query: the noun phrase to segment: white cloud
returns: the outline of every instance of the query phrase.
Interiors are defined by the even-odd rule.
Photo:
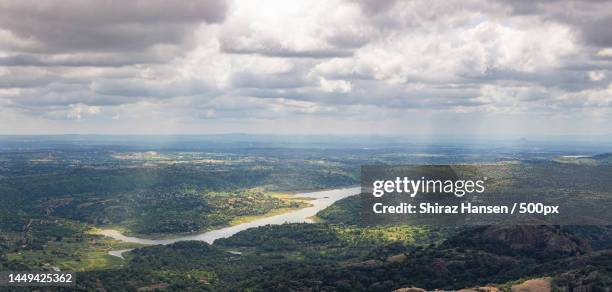
[[[241,123],[259,131],[275,131],[274,120],[298,132],[308,123],[320,119],[340,128],[311,128],[334,132],[349,128],[351,120],[362,129],[367,122],[394,123],[393,117],[408,114],[424,127],[437,114],[453,117],[474,116],[466,122],[505,116],[533,115],[555,115],[567,108],[588,118],[612,106],[606,97],[612,52],[602,25],[612,18],[609,11],[594,9],[592,4],[576,3],[578,11],[564,1],[557,6],[543,2],[536,5],[476,0],[461,1],[277,0],[260,2],[247,0],[199,2],[197,12],[155,1],[150,9],[139,10],[130,5],[115,16],[114,4],[82,14],[77,3],[50,6],[46,1],[18,4],[0,0],[5,13],[13,13],[0,21],[0,107],[12,117],[32,118],[31,122],[53,120],[70,129],[77,119],[80,129],[101,129],[106,122],[111,130],[123,123],[125,129],[137,131],[138,127],[156,121],[158,130],[231,131],[239,128],[231,123]],[[67,34],[57,38],[54,29],[67,29]],[[587,19],[590,14],[596,15],[597,21]],[[203,129],[202,118],[210,128]],[[451,128],[453,123],[441,123]]]
[[[81,104],[71,104],[69,105],[70,109],[66,114],[66,118],[71,119],[80,120],[85,117],[96,115],[100,114],[101,111],[99,107],[93,106],[89,106]]]
[[[605,57],[612,57],[612,48],[606,48],[599,50],[597,53],[598,56]]]
[[[589,71],[588,74],[589,79],[592,81],[599,81],[603,80],[606,76],[604,72],[600,71]]]
[[[328,92],[334,92],[347,93],[351,91],[352,87],[350,82],[345,80],[328,80],[324,78],[320,78],[320,85],[323,91]]]

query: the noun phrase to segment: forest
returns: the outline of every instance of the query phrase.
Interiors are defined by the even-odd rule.
[[[210,149],[152,150],[137,148],[98,146],[83,150],[63,146],[40,149],[3,149],[0,153],[0,270],[69,270],[78,272],[76,290],[141,291],[160,289],[178,291],[186,289],[220,291],[387,291],[408,287],[428,289],[453,289],[489,287],[505,291],[534,279],[560,289],[587,289],[604,291],[612,285],[612,229],[608,226],[496,226],[448,227],[404,224],[372,224],[360,216],[360,195],[343,199],[316,214],[315,222],[262,226],[249,229],[210,244],[198,241],[183,241],[168,245],[149,246],[121,242],[96,234],[95,229],[110,227],[132,235],[157,237],[205,231],[274,212],[298,209],[309,205],[309,201],[290,194],[359,184],[359,165],[400,163],[411,164],[444,162],[439,155],[451,157],[446,163],[496,162],[516,171],[516,164],[533,165],[532,171],[546,165],[562,166],[563,175],[575,175],[576,181],[547,181],[547,188],[560,190],[578,183],[581,178],[589,177],[601,182],[590,189],[593,194],[609,190],[609,181],[600,174],[585,172],[609,165],[608,155],[593,155],[586,164],[584,159],[560,159],[558,150],[547,153],[503,149],[479,157],[468,149],[447,147],[429,149],[433,156],[410,156],[405,153],[423,151],[422,147],[377,149],[238,148],[231,151],[214,151]],[[124,254],[124,259],[109,255],[109,250],[135,249]],[[523,181],[524,188],[534,187]],[[538,175],[549,175],[550,169]]]

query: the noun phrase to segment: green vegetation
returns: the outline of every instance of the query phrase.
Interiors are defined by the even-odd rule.
[[[81,172],[59,178],[53,175],[30,178],[15,178],[3,182],[9,196],[2,197],[15,203],[25,212],[42,217],[51,216],[76,220],[98,226],[108,225],[125,227],[132,232],[141,234],[193,232],[229,224],[234,219],[241,216],[262,215],[276,209],[292,209],[306,206],[303,202],[269,195],[264,188],[253,188],[259,183],[266,183],[264,174],[250,173],[243,175],[239,174],[242,170],[236,170],[234,174],[192,171],[170,168],[161,170],[121,170],[91,174]],[[249,187],[245,189],[240,186]]]
[[[604,291],[612,285],[612,227],[488,226],[468,228],[439,228],[398,224],[374,226],[365,224],[359,215],[360,197],[345,198],[317,214],[317,224],[287,224],[249,229],[209,245],[203,242],[179,242],[165,246],[140,246],[122,243],[95,234],[95,227],[114,227],[127,233],[159,236],[212,229],[306,206],[309,201],[288,195],[293,192],[353,185],[358,181],[358,165],[377,163],[442,163],[530,159],[531,175],[550,178],[536,189],[515,162],[490,176],[508,178],[492,181],[492,187],[521,189],[569,196],[568,191],[587,178],[598,183],[588,189],[590,195],[609,194],[611,180],[596,170],[606,166],[606,155],[589,157],[598,161],[596,165],[550,162],[559,152],[549,153],[544,161],[536,161],[544,155],[539,149],[536,154],[491,152],[475,158],[480,150],[418,148],[415,153],[434,152],[429,156],[410,155],[406,149],[328,149],[242,148],[224,151],[150,151],[142,149],[80,147],[76,150],[18,150],[0,153],[0,270],[79,270],[77,290],[144,291],[153,289],[211,291],[387,291],[403,287],[421,287],[427,289],[457,289],[488,285],[505,289],[535,277],[550,277],[552,285],[558,289]],[[125,260],[107,255],[108,250],[138,248],[125,254]],[[574,180],[557,180],[569,176]]]
[[[127,152],[66,150],[43,152],[34,151],[0,152],[0,248],[2,266],[18,264],[27,268],[64,269],[81,271],[122,267],[125,261],[107,254],[108,250],[132,247],[89,233],[93,227],[110,227],[119,229],[126,233],[158,237],[207,230],[309,206],[306,200],[287,195],[288,191],[315,189],[355,184],[354,174],[338,163],[322,163],[291,158],[279,159],[263,154],[180,152]]]
[[[123,266],[123,262],[120,258],[108,255],[108,251],[112,249],[120,249],[126,247],[118,244],[105,243],[101,238],[100,242],[88,242],[84,243],[67,240],[63,240],[59,242],[50,242],[42,250],[25,250],[9,253],[7,255],[7,259],[11,261],[15,261],[31,267],[46,269],[58,268],[62,270],[77,271],[83,271],[107,268],[115,268]]]
[[[19,263],[30,269],[37,269],[50,270],[54,269],[82,271],[106,268],[117,268],[123,266],[123,261],[119,258],[108,255],[109,250],[132,248],[141,246],[136,244],[123,243],[100,236],[89,234],[87,225],[70,220],[63,219],[41,220],[31,219],[24,223],[25,229],[17,231],[9,231],[4,224],[4,231],[0,237],[0,241],[4,261]]]
[[[112,290],[122,286],[134,289],[151,285],[167,285],[169,289],[208,289],[218,291],[279,291],[308,289],[330,291],[388,291],[402,287],[422,287],[426,289],[458,289],[479,286],[509,287],[526,279],[555,275],[552,282],[558,287],[578,287],[583,284],[595,283],[592,287],[600,288],[607,287],[612,271],[612,255],[609,250],[583,254],[578,261],[576,255],[587,251],[588,247],[577,243],[562,253],[576,237],[557,228],[544,226],[522,227],[484,227],[462,231],[435,245],[424,245],[382,240],[353,242],[335,226],[324,224],[286,224],[255,228],[241,232],[230,238],[221,240],[212,245],[201,242],[181,242],[167,246],[144,247],[131,253],[129,264],[112,274],[94,271],[82,274],[81,289],[102,288]],[[188,275],[193,271],[201,271],[211,279],[203,282],[192,281]],[[510,234],[515,232],[525,234],[525,238],[498,237],[499,233]],[[521,240],[527,248],[512,246],[514,240]],[[549,239],[544,245],[536,235]],[[240,256],[226,251],[242,251]],[[176,275],[177,278],[162,277],[167,274]],[[554,257],[549,257],[548,251],[553,251]]]
[[[355,225],[363,225],[362,219],[360,215],[361,211],[362,203],[359,198],[359,196],[353,196],[351,197],[343,198],[327,208],[321,211],[317,214],[317,218],[325,222],[337,224],[341,224],[343,223]]]
[[[590,156],[564,156],[555,158],[554,161],[561,163],[568,163],[582,165],[612,165],[612,154],[606,153],[607,154],[602,154]]]
[[[142,190],[125,193],[121,193],[101,199],[94,198],[76,199],[59,208],[54,209],[54,213],[60,216],[84,221],[97,226],[119,226],[125,228],[128,234],[136,234],[157,235],[195,232],[227,225],[238,218],[248,216],[263,215],[275,210],[281,209],[286,210],[306,207],[306,203],[299,200],[289,199],[280,199],[270,195],[261,189],[251,189],[232,192],[198,192],[194,187],[183,185],[167,189]]]

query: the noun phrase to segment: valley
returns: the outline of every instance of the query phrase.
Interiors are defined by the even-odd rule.
[[[557,150],[545,151],[502,147],[479,156],[480,150],[464,146],[422,146],[408,145],[398,148],[255,147],[222,147],[227,150],[194,147],[170,149],[138,145],[109,145],[102,143],[76,149],[68,142],[62,145],[42,143],[31,149],[8,147],[0,151],[0,270],[69,270],[78,272],[77,290],[86,291],[95,289],[111,291],[147,289],[232,291],[241,290],[264,291],[388,291],[408,287],[445,290],[486,286],[505,291],[528,280],[544,278],[553,287],[590,287],[596,290],[611,284],[612,230],[606,226],[482,226],[462,227],[403,224],[373,225],[363,221],[359,210],[361,203],[358,195],[359,165],[371,164],[492,163],[503,166],[497,176],[502,177],[517,170],[516,165],[531,165],[530,172],[543,173],[539,169],[551,163],[562,166],[562,174],[597,178],[601,183],[592,187],[590,195],[607,191],[609,182],[595,174],[597,167],[607,167],[605,158],[596,164],[554,162],[562,154],[573,154]],[[573,182],[551,181],[547,190],[557,194]],[[496,179],[493,187],[511,185],[508,181]],[[405,155],[425,152],[433,155]]]

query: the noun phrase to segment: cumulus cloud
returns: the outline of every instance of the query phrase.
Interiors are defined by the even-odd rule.
[[[135,51],[147,49],[158,44],[177,44],[200,22],[220,22],[224,20],[227,4],[222,1],[183,1],[179,6],[175,3],[161,0],[147,1],[90,1],[86,2],[75,0],[61,1],[43,0],[41,1],[0,1],[0,26],[4,31],[8,31],[18,38],[32,41],[32,47],[26,48],[33,52],[40,51],[71,52],[80,51]]]
[[[70,104],[70,109],[67,113],[66,117],[70,119],[74,119],[79,120],[84,116],[92,115],[96,115],[100,113],[100,108],[98,107],[92,106],[88,106],[81,104]]]
[[[540,17],[547,20],[554,21],[566,24],[577,32],[581,40],[592,46],[601,47],[607,47],[612,46],[612,31],[604,28],[612,26],[612,19],[610,11],[612,10],[612,2],[608,1],[590,1],[568,0],[560,0],[512,1],[502,0],[501,2],[510,7],[515,14],[524,15],[532,15]]]
[[[589,79],[592,81],[599,81],[603,80],[606,76],[602,71],[589,71],[588,74]]]
[[[348,132],[392,130],[405,123],[396,117],[410,116],[412,122],[429,131],[469,131],[471,127],[499,131],[516,128],[509,125],[519,117],[523,124],[538,123],[537,132],[568,124],[558,119],[592,120],[597,131],[604,132],[607,113],[612,113],[610,98],[610,72],[612,63],[612,1],[545,0],[539,1],[427,1],[315,0],[227,1],[215,0],[171,2],[165,1],[0,1],[0,109],[6,120],[4,132],[20,132],[19,123],[8,123],[8,119],[31,119],[31,126],[46,119],[57,121],[57,128],[103,131],[106,122],[110,131],[125,122],[133,126],[124,128],[136,132],[145,121],[157,121],[157,129],[187,131],[243,131],[275,132],[279,123],[287,131],[313,131]],[[317,120],[331,127],[311,127]],[[556,117],[543,120],[535,117]]]
[[[269,57],[294,58],[315,58],[322,59],[351,57],[355,49],[366,43],[371,29],[361,21],[360,11],[356,5],[348,5],[339,1],[290,1],[274,0],[261,3],[250,1],[241,1],[235,5],[223,28],[220,39],[222,52],[234,54],[256,54]]]

